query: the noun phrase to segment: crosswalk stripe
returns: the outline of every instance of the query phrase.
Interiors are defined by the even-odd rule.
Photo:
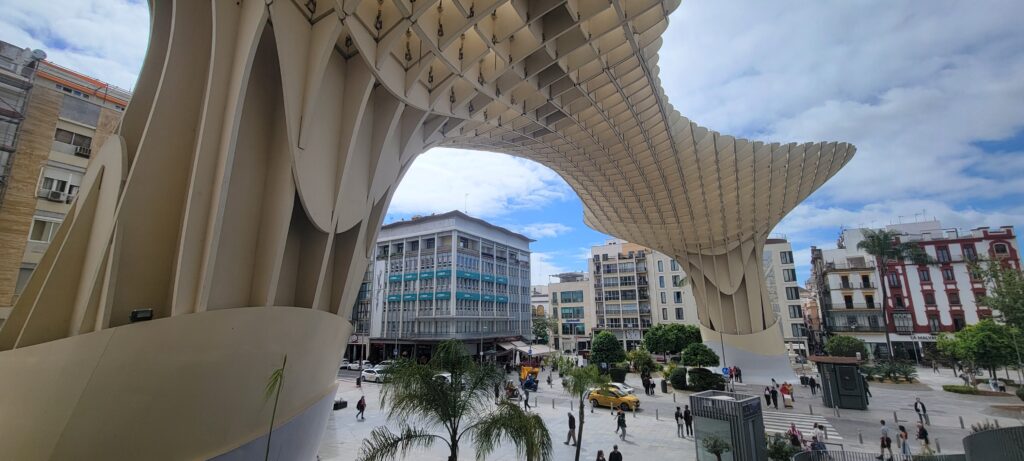
[[[766,432],[771,433],[778,432],[783,434],[789,430],[790,423],[795,424],[798,429],[808,438],[813,434],[813,424],[816,423],[825,426],[828,440],[843,440],[836,429],[823,417],[815,415],[807,415],[795,413],[765,412],[762,415]]]

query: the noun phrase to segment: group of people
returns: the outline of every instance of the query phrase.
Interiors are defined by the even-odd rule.
[[[677,436],[683,438],[687,436],[693,436],[693,431],[692,427],[693,417],[692,413],[688,405],[684,405],[686,409],[682,410],[677,406],[675,414],[675,420],[677,424]]]
[[[641,374],[642,384],[646,395],[655,395],[656,389],[656,385],[654,380],[648,371]]]
[[[730,381],[734,381],[742,384],[742,370],[737,366],[730,366],[729,369],[729,377]]]
[[[791,423],[790,428],[786,434],[790,444],[795,447],[800,449],[820,452],[828,451],[824,441],[827,439],[827,432],[825,426],[814,422],[813,429],[814,432],[810,440],[807,440],[802,432],[796,427],[795,423]]]
[[[886,425],[885,420],[880,420],[880,455],[875,458],[883,461],[887,450],[889,455],[888,459],[892,460],[894,456],[892,446],[893,436],[892,429]],[[934,452],[930,447],[929,434],[923,423],[919,421],[917,424],[917,432],[916,437],[921,446],[920,454],[930,455]],[[912,452],[909,441],[909,434],[905,426],[899,424],[898,431],[895,435],[899,443],[898,447],[902,455],[912,455]]]
[[[567,438],[564,444],[569,445],[575,446],[578,444],[576,432],[576,420],[572,412],[567,412],[568,422],[568,433]],[[609,457],[605,458],[603,450],[599,450],[595,461],[622,461],[622,455],[619,451],[617,445],[613,445],[613,450],[609,453]],[[624,412],[620,409],[616,416],[617,425],[616,432],[621,432],[620,438],[625,439],[626,424]]]
[[[772,385],[765,388],[764,395],[766,406],[772,406],[776,409],[779,409],[778,404],[780,393],[784,404],[785,408],[792,408],[795,401],[795,396],[793,384],[786,382],[780,385],[772,378]]]

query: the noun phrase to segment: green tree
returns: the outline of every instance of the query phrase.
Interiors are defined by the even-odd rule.
[[[568,372],[568,376],[566,388],[567,392],[572,396],[578,399],[577,406],[578,412],[577,423],[577,441],[575,455],[575,461],[580,461],[581,448],[583,440],[583,430],[585,414],[585,397],[589,390],[593,388],[603,386],[609,382],[608,377],[601,374],[595,365],[590,365],[586,367],[575,368]]]
[[[458,461],[461,441],[468,437],[474,440],[477,457],[481,459],[490,454],[500,441],[506,441],[515,447],[520,457],[534,461],[551,461],[551,442],[549,433],[539,416],[526,413],[516,405],[504,402],[495,408],[492,392],[504,379],[503,373],[495,367],[474,362],[465,352],[461,341],[449,340],[439,344],[431,359],[423,365],[410,360],[401,360],[387,370],[387,379],[381,387],[381,404],[388,409],[387,418],[396,432],[385,426],[376,427],[363,442],[357,459],[361,461],[383,461],[404,457],[415,448],[427,448],[438,442],[444,443],[449,449],[449,461]],[[450,373],[450,380],[441,380],[435,376],[442,371]],[[418,421],[424,427],[412,427],[407,421]]]
[[[721,455],[732,450],[728,442],[714,435],[705,435],[701,441],[701,445],[705,451],[715,456],[718,461],[721,461]]]
[[[927,263],[927,255],[916,243],[899,241],[899,232],[885,229],[877,230],[864,229],[863,234],[863,239],[857,244],[857,248],[866,252],[874,257],[880,274],[880,283],[882,290],[882,299],[881,310],[888,355],[892,356],[892,345],[888,325],[888,316],[887,312],[888,300],[887,280],[889,264],[908,259],[920,263]]]
[[[678,353],[691,344],[701,342],[701,338],[700,329],[694,325],[674,324],[658,324],[647,330],[643,340],[646,347],[650,352],[673,354]]]
[[[971,265],[970,269],[975,277],[984,281],[987,289],[986,294],[978,300],[978,304],[994,310],[1002,321],[1011,326],[1018,328],[1024,328],[1024,274],[1019,270],[1009,266],[1004,266],[1000,260],[978,261],[980,262]]]
[[[1014,338],[1015,333],[1011,327],[997,323],[991,319],[985,319],[960,331],[955,334],[958,352],[975,366],[989,370],[990,374],[994,377],[995,369],[1016,362]]]
[[[946,333],[942,333],[937,337],[936,344],[936,349],[943,358],[950,361],[957,361],[968,362],[970,359],[963,348],[961,343],[954,334]]]
[[[591,350],[590,361],[596,364],[606,363],[610,365],[621,362],[626,360],[626,355],[621,343],[612,332],[605,331],[600,331],[593,339]]]
[[[642,345],[640,347],[627,353],[627,359],[632,365],[635,370],[640,373],[649,373],[653,371],[657,368],[657,364],[651,356],[650,352]]]
[[[532,329],[534,340],[537,344],[548,344],[550,339],[550,331],[557,327],[557,323],[546,317],[534,317],[532,320]]]
[[[701,343],[695,343],[689,345],[682,353],[682,363],[684,366],[695,367],[718,366],[720,362],[718,356],[713,350]]]
[[[868,351],[865,342],[861,339],[849,336],[837,335],[830,338],[826,341],[825,348],[826,352],[831,356],[852,357],[856,357],[858,352],[861,354],[862,359],[867,359],[868,355]]]

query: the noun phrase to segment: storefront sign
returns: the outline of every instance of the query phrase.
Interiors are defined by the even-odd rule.
[[[916,335],[911,335],[912,340],[918,341],[935,342],[937,339],[935,335],[919,334],[914,334]]]

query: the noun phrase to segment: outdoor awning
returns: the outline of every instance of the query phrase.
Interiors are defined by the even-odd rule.
[[[553,351],[548,345],[530,345],[521,341],[511,341],[513,342],[502,343],[498,343],[498,346],[507,350],[517,350],[524,354],[530,354],[532,349],[532,356],[546,355],[552,353]]]

